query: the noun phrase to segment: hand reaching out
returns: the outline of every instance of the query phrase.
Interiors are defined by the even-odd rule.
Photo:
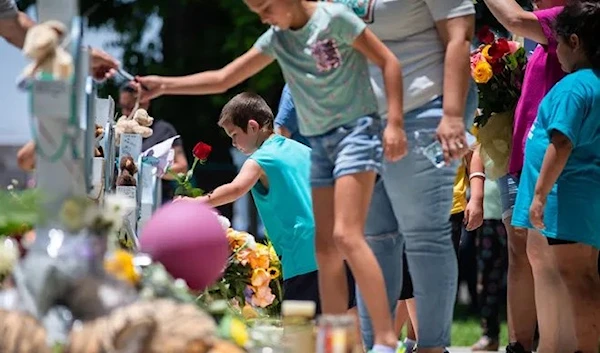
[[[101,81],[108,79],[115,75],[116,70],[119,66],[119,62],[114,58],[105,52],[99,49],[91,48],[90,54],[91,58],[91,73],[94,79]]]
[[[160,76],[152,75],[150,76],[136,76],[136,80],[131,82],[131,83],[137,90],[141,94],[140,99],[141,102],[146,102],[153,99],[158,97],[164,94],[164,78]],[[142,85],[143,85],[145,89],[142,89]]]

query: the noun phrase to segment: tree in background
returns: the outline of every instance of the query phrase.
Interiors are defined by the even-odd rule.
[[[82,12],[88,14],[88,25],[92,28],[105,28],[117,32],[118,40],[111,44],[122,49],[124,53],[122,60],[124,68],[134,74],[183,75],[221,67],[250,48],[254,42],[266,28],[255,14],[251,13],[241,0],[136,0],[80,0]],[[227,93],[216,96],[164,96],[153,101],[151,108],[153,116],[170,122],[182,136],[185,148],[191,160],[191,149],[197,141],[203,141],[213,146],[214,151],[209,162],[199,168],[197,184],[203,189],[209,190],[232,179],[236,173],[229,154],[230,140],[216,124],[222,106],[235,94],[243,90],[250,90],[262,95],[275,108],[284,82],[277,65],[271,65],[268,69]],[[108,82],[101,87],[100,95],[118,97],[117,85],[112,82]],[[163,22],[157,37],[147,37],[147,29],[155,22]],[[35,4],[35,0],[18,0],[19,8],[23,10]],[[230,217],[230,208],[221,210]]]

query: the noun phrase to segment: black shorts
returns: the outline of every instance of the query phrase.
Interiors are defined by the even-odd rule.
[[[458,254],[459,246],[463,228],[464,212],[462,212],[451,215],[450,220],[452,227],[452,240],[454,248],[457,257],[458,259]],[[413,289],[413,285],[409,270],[406,256],[406,252],[404,252],[403,257],[403,279],[402,290],[400,295],[399,300],[405,300],[414,298]]]
[[[284,280],[283,285],[283,300],[289,300],[312,301],[316,303],[317,307],[317,315],[321,314],[320,296],[319,292],[318,277],[318,271],[314,271],[312,272],[300,275]],[[349,295],[348,304],[348,309],[356,307],[356,298],[355,281],[349,268],[346,265],[346,270],[348,282]]]
[[[557,239],[548,237],[546,237],[547,241],[550,246],[557,245],[562,245],[575,244],[578,242],[573,241]],[[600,253],[599,251],[598,266],[598,272],[600,275]]]
[[[548,237],[546,237],[548,244],[552,246],[553,245],[564,245],[575,244],[578,242],[573,241],[557,239]]]

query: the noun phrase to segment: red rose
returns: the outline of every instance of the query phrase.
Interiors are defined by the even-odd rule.
[[[507,54],[510,53],[510,46],[508,42],[505,38],[501,38],[496,41],[497,42],[492,43],[491,47],[489,48],[488,55],[493,58],[494,61],[499,60]]]
[[[484,44],[489,44],[495,41],[495,36],[493,32],[491,31],[489,26],[486,25],[481,27],[479,31],[477,33],[477,37],[480,42]]]
[[[201,142],[199,142],[194,146],[193,151],[193,156],[197,159],[201,161],[206,161],[212,150],[211,146],[205,143]]]

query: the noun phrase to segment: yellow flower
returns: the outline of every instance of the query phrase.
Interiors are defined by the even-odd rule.
[[[477,84],[484,84],[488,82],[493,76],[493,73],[492,68],[490,64],[484,61],[480,61],[475,67],[475,68],[472,73],[473,78]]]
[[[276,252],[273,246],[271,246],[269,247],[270,259],[270,265],[273,266],[278,266],[280,265],[280,261],[279,257]]]
[[[240,320],[234,317],[231,322],[230,333],[231,337],[236,344],[241,347],[244,347],[248,341],[249,337],[248,331],[246,325]]]
[[[269,282],[270,282],[271,278],[270,274],[266,270],[261,268],[258,268],[253,271],[251,282],[252,286],[257,287],[259,287],[268,286]]]
[[[481,51],[482,54],[485,59],[485,60],[490,61],[493,59],[489,54],[489,50],[491,46],[490,44],[489,44],[485,46]]]
[[[139,284],[140,279],[140,275],[137,271],[134,265],[133,260],[133,255],[127,251],[121,250],[117,250],[111,257],[105,260],[104,267],[107,273],[111,274],[120,280],[127,282],[133,285]]]
[[[269,273],[272,280],[277,279],[280,275],[280,271],[278,269],[274,267],[270,267],[268,270]]]

